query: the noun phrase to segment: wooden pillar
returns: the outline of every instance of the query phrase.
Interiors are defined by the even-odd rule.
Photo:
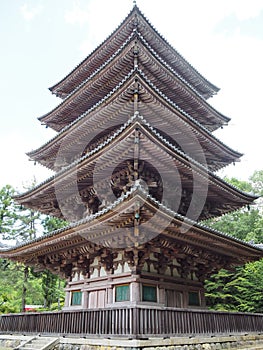
[[[65,300],[65,307],[69,307],[70,305],[70,297],[71,293],[68,291],[66,291]]]
[[[159,304],[160,303],[165,305],[166,298],[165,293],[165,288],[162,286],[160,286],[159,289],[159,300],[157,300]]]
[[[204,290],[200,290],[200,306],[205,308],[206,306],[206,302]]]
[[[107,302],[108,304],[112,304],[113,302],[113,290],[112,286],[109,286],[107,289],[107,294],[108,292],[107,298]]]
[[[108,304],[112,304],[114,303],[113,296],[113,290],[112,279],[113,278],[109,277],[107,283],[108,285],[106,289],[106,294],[107,292],[106,299],[106,303]]]
[[[132,282],[130,286],[131,290],[130,292],[131,294],[131,302],[139,302],[141,301],[140,290],[140,283],[138,282]]]
[[[88,292],[84,290],[82,293],[83,293],[82,296],[82,305],[83,309],[87,309],[88,307]]]

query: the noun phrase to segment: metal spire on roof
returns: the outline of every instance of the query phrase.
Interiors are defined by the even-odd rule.
[[[133,0],[133,5],[136,6],[137,4],[136,5],[136,0]]]

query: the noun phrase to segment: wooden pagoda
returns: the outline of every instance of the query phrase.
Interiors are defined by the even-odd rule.
[[[203,281],[221,268],[228,268],[261,258],[263,250],[205,226],[201,221],[230,212],[252,203],[256,197],[241,191],[219,178],[214,172],[238,160],[242,155],[228,147],[213,135],[213,131],[227,124],[230,119],[216,110],[206,101],[220,90],[208,81],[183,58],[158,32],[149,22],[136,5],[115,31],[71,72],[57,84],[50,88],[51,92],[63,100],[59,105],[40,119],[41,123],[57,131],[57,135],[44,145],[28,154],[31,159],[55,171],[55,175],[31,190],[16,197],[17,202],[24,206],[68,221],[68,226],[37,239],[10,249],[1,249],[0,255],[42,269],[47,269],[67,279],[65,310],[119,307],[130,305],[146,305],[154,307],[205,308]]]

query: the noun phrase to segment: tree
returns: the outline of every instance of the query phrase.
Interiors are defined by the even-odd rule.
[[[262,231],[263,224],[263,220],[262,215],[258,209],[250,208],[251,209],[245,208],[232,213],[226,214],[219,219],[213,219],[206,222],[206,224],[217,230],[221,231],[242,240],[249,242],[258,244],[263,242],[263,229]]]
[[[19,220],[18,220],[16,228],[16,233],[15,237],[18,243],[26,241],[29,241],[34,239],[42,233],[39,232],[40,230],[41,217],[39,213],[30,209],[25,209],[21,207],[20,212]]]
[[[232,272],[222,269],[218,273],[211,276],[209,280],[205,282],[206,296],[206,301],[208,305],[217,310],[225,310],[227,311],[236,310],[236,308],[233,300],[233,296],[231,292],[228,287],[228,282],[232,279],[236,272]]]
[[[0,226],[2,239],[16,241],[17,244],[36,238],[38,234],[38,227],[40,223],[40,214],[28,209],[21,207],[14,202],[15,190],[9,185],[5,185],[0,191]],[[16,300],[20,300],[21,304],[21,311],[24,311],[27,298],[27,293],[30,289],[30,285],[29,280],[32,276],[29,268],[21,264],[8,263],[4,271],[9,273],[9,277],[13,277],[17,287],[20,291],[16,293]],[[6,301],[11,301],[14,293],[10,293],[10,288],[8,280],[4,274],[2,274],[1,283],[4,289],[1,291],[2,299],[2,306],[8,302]],[[1,260],[1,265],[5,264],[5,260]],[[14,270],[17,275],[15,277]],[[19,276],[19,280],[15,279]],[[13,308],[17,311],[17,307]]]
[[[261,196],[263,196],[263,170],[258,170],[253,173],[253,174],[249,179],[250,183],[251,183],[253,188],[256,192],[257,193]]]
[[[28,304],[43,304],[43,298],[41,288],[41,280],[38,278],[37,280],[32,274],[30,269],[28,269],[26,283],[24,277],[25,270],[23,265],[10,261],[4,259],[0,259],[0,281],[1,279],[0,288],[0,313],[20,312],[22,307],[23,293],[23,288],[26,287],[26,300]]]
[[[56,230],[67,226],[68,224],[68,222],[64,220],[57,218],[58,217],[45,216],[42,221],[42,225],[44,230],[43,234],[48,234],[48,233]]]
[[[7,185],[0,189],[0,227],[1,239],[6,240],[4,239],[9,239],[13,238],[14,226],[17,219],[17,211],[18,207],[14,204],[13,197],[16,191],[9,185]]]
[[[61,285],[59,277],[53,274],[50,271],[46,270],[41,273],[42,283],[42,290],[44,298],[44,308],[51,309],[52,304],[54,303],[58,303],[58,309],[60,309],[61,289]]]
[[[206,224],[211,227],[218,230],[231,235],[242,240],[253,243],[263,243],[263,227],[262,204],[261,199],[257,200],[255,205],[245,207],[241,209],[231,213],[226,214],[219,218],[210,219],[206,221]],[[241,181],[237,179],[233,178],[229,179],[225,178],[226,181],[243,191],[252,192],[256,193],[259,195],[263,194],[263,171],[257,171],[250,177],[249,182]]]
[[[5,185],[0,191],[0,231],[2,240],[14,240],[18,243],[27,241],[36,238],[40,230],[41,217],[39,213],[26,208],[16,204],[13,198],[16,194],[14,188],[9,185]]]
[[[221,310],[227,310],[247,312],[263,312],[263,258],[259,261],[249,263],[242,267],[238,267],[233,271],[221,270],[210,278],[205,284],[207,301],[208,306],[214,309]],[[256,204],[249,208],[244,208],[236,212],[227,214],[218,219],[208,220],[206,223],[214,228],[240,239],[253,243],[263,243],[263,232],[262,199],[258,199]],[[227,180],[242,190],[251,191],[263,196],[263,171],[256,171],[250,178],[248,183],[235,179]]]
[[[59,310],[61,306],[60,303],[62,296],[62,289],[66,283],[61,280],[59,276],[55,275],[46,269],[45,271],[41,272],[42,280],[42,287],[44,298],[44,307],[50,309],[52,304],[53,303],[57,302],[58,308]],[[43,230],[44,228],[43,234],[47,234],[51,232],[64,227],[68,224],[66,221],[57,218],[55,217],[47,216],[42,220]],[[64,292],[63,297],[64,299]]]
[[[247,312],[263,312],[263,297],[262,299],[263,291],[263,260],[260,261],[249,263],[242,267],[238,267],[233,271],[220,270],[217,274],[214,275],[205,283],[206,291],[207,304],[214,309],[221,310]]]

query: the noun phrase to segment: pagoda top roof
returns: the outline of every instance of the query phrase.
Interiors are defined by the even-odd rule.
[[[130,230],[135,227],[133,226],[135,211],[139,202],[141,219],[140,224],[142,228],[142,232],[150,232],[148,238],[150,240],[159,235],[167,236],[174,240],[192,244],[229,257],[233,257],[238,261],[243,263],[247,261],[255,260],[263,257],[263,249],[257,245],[251,244],[184,217],[153,198],[141,185],[140,181],[136,181],[134,185],[129,191],[107,207],[79,221],[28,242],[22,243],[14,247],[0,248],[0,258],[6,257],[15,260],[26,260],[37,255],[42,255],[48,252],[79,245],[83,247],[90,242],[94,243],[99,246],[114,247],[115,232],[121,228],[122,236],[125,229]],[[145,238],[138,236],[137,239],[139,247]],[[160,224],[162,227],[162,232],[160,232]],[[125,240],[124,244],[129,243]]]
[[[107,61],[102,63],[99,67],[76,87],[59,105],[49,112],[39,118],[41,122],[57,131],[59,131],[74,120],[111,91],[115,86],[126,78],[134,67],[134,51],[136,46],[138,50],[137,58],[139,62],[137,66],[139,71],[143,71],[144,75],[174,102],[181,108],[188,112],[195,119],[211,131],[215,130],[229,122],[230,118],[223,115],[205,101],[202,95],[199,93],[168,64],[157,54],[144,38],[134,32],[114,53]]]
[[[59,82],[50,88],[51,91],[58,96],[64,98],[69,94],[84,80],[89,76],[118,49],[131,34],[135,30],[137,31],[151,43],[154,50],[160,53],[160,57],[170,65],[178,74],[198,91],[204,98],[208,98],[217,93],[219,89],[202,76],[183,56],[179,54],[153,26],[142,13],[136,4],[123,21],[112,33],[107,39],[103,42],[89,55],[65,77]]]

